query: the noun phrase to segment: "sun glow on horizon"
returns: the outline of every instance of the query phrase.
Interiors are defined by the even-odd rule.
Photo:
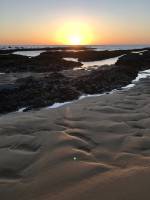
[[[81,43],[81,37],[77,35],[71,35],[69,38],[70,44],[73,45],[80,45]]]
[[[67,22],[69,23],[64,23],[62,26],[57,28],[57,32],[55,38],[56,36],[55,40],[59,43],[63,44],[64,45],[87,45],[92,43],[93,39],[93,31],[92,31],[90,26],[83,22]]]

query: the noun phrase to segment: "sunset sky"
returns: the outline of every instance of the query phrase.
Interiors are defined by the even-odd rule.
[[[150,44],[150,0],[0,0],[0,44],[76,44]]]

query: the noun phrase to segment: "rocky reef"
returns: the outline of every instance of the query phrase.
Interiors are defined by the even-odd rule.
[[[56,102],[61,102],[70,101],[79,98],[80,95],[85,94],[93,94],[105,92],[114,89],[118,89],[130,83],[137,75],[140,70],[150,69],[150,50],[148,49],[142,53],[130,53],[132,52],[127,50],[121,51],[105,51],[99,52],[90,50],[86,50],[77,52],[68,52],[64,51],[58,52],[52,52],[48,51],[34,58],[30,58],[26,56],[14,55],[12,54],[0,55],[0,71],[10,75],[11,81],[7,78],[7,81],[0,81],[0,113],[6,113],[14,111],[24,107],[28,110],[49,106]],[[70,70],[72,74],[76,72],[72,69],[82,65],[82,62],[76,62],[63,60],[63,57],[77,57],[81,61],[100,60],[114,57],[125,54],[125,55],[119,58],[119,59],[115,65],[106,65],[90,71],[79,70],[76,76],[68,76],[66,71]],[[22,77],[20,73],[25,73],[26,75]],[[16,71],[18,75],[16,77]],[[26,73],[33,72],[30,74]]]

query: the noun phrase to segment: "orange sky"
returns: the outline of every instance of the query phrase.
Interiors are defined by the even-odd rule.
[[[55,45],[64,44],[77,44],[75,43],[85,44],[150,44],[150,28],[148,18],[150,19],[149,9],[150,5],[150,1],[148,0],[107,0],[94,0],[92,1],[88,0],[84,1],[63,0],[59,2],[52,0],[30,0],[30,3],[26,1],[12,0],[13,1],[5,0],[0,0],[0,11],[1,15],[0,22],[0,44],[51,44]]]

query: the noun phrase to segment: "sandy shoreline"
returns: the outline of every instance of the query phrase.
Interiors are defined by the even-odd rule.
[[[101,200],[150,200],[150,194],[149,187],[150,181],[149,177],[150,173],[149,164],[150,166],[150,138],[149,134],[150,126],[150,102],[149,104],[150,93],[149,89],[150,79],[143,79],[133,88],[127,91],[119,91],[115,93],[98,97],[87,98],[61,108],[57,109],[36,111],[27,113],[14,113],[5,115],[0,118],[0,151],[1,155],[0,160],[0,198],[7,200],[71,200],[83,200],[88,199]]]

